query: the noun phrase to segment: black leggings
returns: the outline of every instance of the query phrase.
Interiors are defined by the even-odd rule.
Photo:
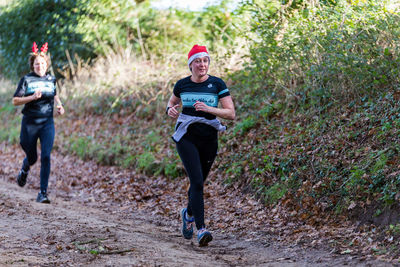
[[[185,136],[176,144],[177,150],[190,180],[190,185],[188,193],[188,200],[187,211],[188,215],[194,216],[197,229],[205,228],[204,219],[204,210],[203,187],[205,181],[216,156],[218,147],[218,143],[217,139],[204,141],[202,140],[196,140]]]
[[[25,171],[29,171],[30,167],[35,164],[38,158],[37,153],[37,140],[40,139],[41,149],[41,157],[40,180],[40,189],[42,193],[47,191],[51,165],[50,162],[50,156],[54,141],[55,131],[53,117],[36,119],[32,119],[24,116],[22,120],[21,126],[20,141],[21,146],[26,154],[23,164],[22,169]]]

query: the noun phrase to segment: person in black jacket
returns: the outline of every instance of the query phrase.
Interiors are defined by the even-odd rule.
[[[190,187],[188,193],[188,202],[187,206],[181,210],[182,228],[182,235],[187,239],[191,239],[193,235],[193,226],[195,223],[197,230],[197,239],[200,246],[206,246],[213,238],[211,234],[206,228],[204,220],[204,209],[203,186],[217,154],[218,142],[218,131],[223,131],[227,128],[216,117],[232,120],[235,118],[235,108],[229,90],[223,80],[219,78],[208,74],[208,70],[210,62],[210,57],[205,46],[194,45],[188,55],[188,65],[192,74],[189,76],[178,81],[175,85],[171,96],[168,102],[166,112],[171,117],[177,119],[176,130],[172,137],[176,144],[178,153],[182,161],[190,181]],[[182,103],[182,114],[178,110]],[[220,102],[221,107],[217,107]]]
[[[26,155],[23,161],[21,169],[17,177],[17,184],[22,187],[26,184],[27,178],[30,168],[37,160],[37,141],[40,140],[41,148],[40,189],[36,201],[40,203],[51,203],[47,195],[47,190],[50,172],[50,156],[54,141],[55,131],[53,118],[54,102],[56,102],[57,113],[61,115],[64,114],[64,109],[56,90],[56,78],[47,73],[49,66],[49,58],[46,53],[48,49],[48,44],[46,43],[39,49],[34,41],[32,49],[32,52],[29,58],[29,63],[31,72],[21,78],[13,97],[12,102],[14,106],[24,105],[22,110],[23,116],[21,125],[20,144]]]

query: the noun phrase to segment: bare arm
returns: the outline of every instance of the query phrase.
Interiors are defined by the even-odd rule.
[[[223,108],[218,108],[207,106],[205,103],[197,101],[194,105],[196,111],[201,111],[209,113],[221,118],[230,120],[234,120],[235,118],[235,110],[233,102],[231,96],[227,96],[220,99],[220,100],[222,107]]]
[[[180,105],[181,99],[177,97],[173,94],[172,94],[168,102],[167,106],[168,110],[167,114],[171,117],[173,118],[177,118],[179,115],[179,111],[178,109]]]
[[[58,114],[63,115],[65,111],[64,110],[62,103],[58,95],[55,95],[54,98],[56,102],[56,106]]]
[[[19,105],[23,105],[30,102],[38,99],[41,98],[42,94],[40,90],[37,90],[33,95],[20,97],[13,97],[12,101],[13,105],[17,106]]]

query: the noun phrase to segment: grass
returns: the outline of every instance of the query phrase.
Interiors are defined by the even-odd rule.
[[[17,87],[9,81],[0,78],[0,96],[2,100],[0,103],[0,117],[2,120],[2,126],[4,130],[0,131],[0,141],[5,141],[11,144],[19,143],[20,126],[21,120],[21,108],[15,108],[11,102],[12,95],[11,90]]]
[[[158,59],[144,59],[133,52],[133,48],[124,48],[110,49],[109,54],[105,57],[100,57],[91,64],[85,63],[76,54],[73,60],[77,63],[73,67],[74,71],[71,73],[71,65],[60,71],[67,78],[63,84],[62,97],[73,100],[73,104],[78,105],[80,110],[98,110],[98,113],[102,114],[110,112],[120,112],[127,108],[127,112],[133,112],[140,107],[141,111],[151,104],[158,105],[157,100],[165,101],[170,96],[173,85],[176,81],[186,76],[191,75],[186,63],[186,53],[167,54],[162,56]],[[225,52],[223,47],[216,46],[217,52],[215,56],[211,55],[213,59],[210,68],[212,75],[221,76],[228,70],[233,71],[240,69],[243,62],[242,56],[245,52],[240,49],[228,57],[225,57],[221,54]],[[166,103],[162,101],[162,109]]]

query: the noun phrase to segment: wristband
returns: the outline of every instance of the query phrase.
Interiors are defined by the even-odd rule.
[[[171,107],[167,106],[166,111],[167,116],[168,114],[168,112]]]

